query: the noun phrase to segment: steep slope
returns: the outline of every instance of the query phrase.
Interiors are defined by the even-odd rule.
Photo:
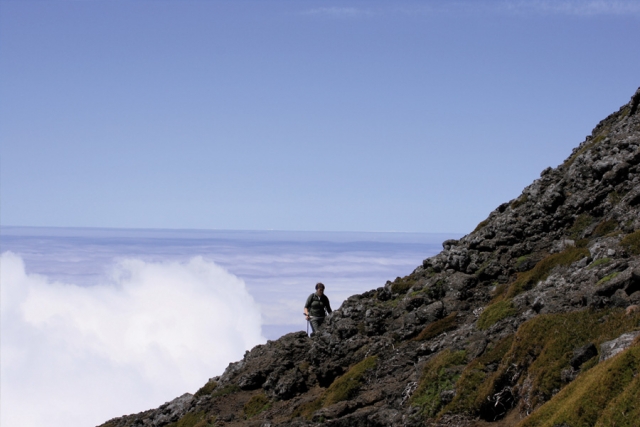
[[[640,301],[640,88],[628,104],[602,121],[564,163],[554,169],[549,168],[517,198],[498,207],[467,236],[443,242],[443,252],[427,260],[407,276],[360,295],[354,295],[335,311],[321,334],[309,339],[304,332],[290,334],[250,350],[241,361],[230,364],[222,376],[211,379],[194,395],[187,394],[154,410],[110,420],[103,427],[144,426],[198,427],[209,426],[395,426],[566,425],[631,425],[637,418],[639,357]]]

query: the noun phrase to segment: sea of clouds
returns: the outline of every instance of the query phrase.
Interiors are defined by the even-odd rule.
[[[317,281],[325,282],[334,310],[350,295],[382,286],[386,280],[410,273],[425,257],[438,253],[442,240],[457,236],[411,233],[320,233],[13,228],[3,228],[0,260],[1,320],[0,350],[1,356],[0,424],[4,427],[59,426],[96,426],[114,417],[156,407],[184,393],[197,391],[210,377],[221,374],[230,362],[240,360],[247,349],[288,332],[306,329],[301,307]]]

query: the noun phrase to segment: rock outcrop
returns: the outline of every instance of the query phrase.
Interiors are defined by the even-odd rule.
[[[221,376],[213,378],[194,395],[187,394],[154,410],[107,421],[102,427],[149,426],[161,427],[224,426],[403,426],[544,425],[631,425],[639,419],[640,357],[640,199],[640,88],[628,104],[602,121],[559,167],[546,169],[519,197],[498,207],[469,234],[458,240],[445,240],[442,253],[428,259],[407,276],[346,300],[329,318],[322,332],[310,339],[305,333],[293,333],[251,349],[242,360],[231,364]],[[598,386],[613,383],[602,392]]]

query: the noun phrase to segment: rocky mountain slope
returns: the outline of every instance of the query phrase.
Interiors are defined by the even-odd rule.
[[[640,413],[640,88],[628,104],[602,121],[559,167],[546,169],[519,197],[498,207],[469,234],[459,240],[444,241],[442,253],[428,259],[407,276],[346,300],[327,322],[323,332],[309,339],[304,332],[290,334],[256,347],[195,393],[184,395],[156,409],[107,421],[102,427],[147,426],[185,427],[224,426],[523,426],[637,426]]]

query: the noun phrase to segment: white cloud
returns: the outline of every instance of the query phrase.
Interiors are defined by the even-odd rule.
[[[601,0],[579,1],[555,0],[556,1],[542,0],[533,0],[527,1],[523,0],[521,1],[507,1],[502,3],[502,7],[507,10],[520,13],[523,12],[535,12],[549,14],[556,14],[576,16],[585,16],[616,15],[620,16],[640,14],[640,2],[636,1],[625,1]]]
[[[460,0],[456,1],[415,2],[391,4],[384,8],[378,8],[375,12],[351,7],[329,7],[313,9],[305,13],[309,14],[345,18],[369,15],[387,15],[396,13],[414,16],[431,16],[447,14],[511,13],[521,15],[532,14],[578,16],[582,17],[595,16],[640,16],[640,1],[636,0]]]
[[[153,263],[132,259],[120,261],[105,284],[86,287],[51,281],[44,276],[27,274],[21,257],[5,251],[0,257],[2,315],[1,348],[2,355],[1,426],[6,427],[97,425],[113,417],[155,407],[187,391],[193,392],[210,377],[221,373],[229,362],[241,359],[244,351],[262,342],[259,308],[247,291],[244,282],[221,267],[200,257],[184,262]]]

